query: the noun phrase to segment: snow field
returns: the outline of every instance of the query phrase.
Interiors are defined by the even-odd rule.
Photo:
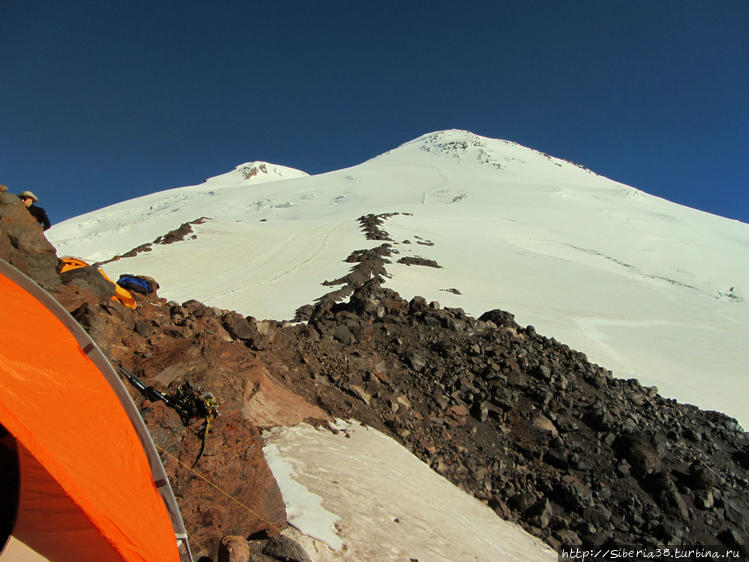
[[[281,487],[290,517],[289,521],[304,534],[296,537],[314,560],[322,562],[346,560],[402,560],[417,559],[421,562],[437,562],[504,560],[553,560],[557,556],[549,547],[514,524],[501,519],[488,507],[453,485],[396,442],[377,431],[354,422],[341,422],[337,422],[338,434],[306,424],[275,429],[265,433],[264,453]],[[338,521],[330,525],[330,513],[336,514]],[[304,536],[314,537],[328,546],[308,540]],[[311,494],[324,498],[319,505]],[[295,515],[306,510],[306,518]]]

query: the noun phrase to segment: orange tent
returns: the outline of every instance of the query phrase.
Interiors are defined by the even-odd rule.
[[[58,267],[59,273],[63,273],[71,270],[79,268],[87,267],[90,265],[83,260],[79,258],[71,257],[62,257],[64,258],[59,258],[59,262],[61,262],[61,267]]]
[[[17,450],[19,480],[17,513],[12,531],[13,537],[48,559],[66,561],[191,561],[182,520],[161,462],[138,411],[110,363],[85,332],[50,295],[1,259],[0,262],[0,423],[9,434],[2,439],[4,460],[13,449]],[[13,474],[6,472],[2,478],[4,485]],[[8,440],[16,442],[9,449]]]
[[[117,301],[132,309],[136,309],[137,304],[131,293],[110,279],[103,270],[99,268],[98,271],[105,279],[114,285],[116,295],[111,298]],[[89,264],[79,258],[71,257],[64,257],[59,259],[61,266],[59,269],[59,273],[63,273],[72,270],[89,266]]]

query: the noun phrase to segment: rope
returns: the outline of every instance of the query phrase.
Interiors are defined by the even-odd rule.
[[[181,466],[189,471],[204,481],[257,518],[279,534],[281,533],[281,528],[267,520],[248,506],[232,495],[214,483],[206,477],[181,461],[181,460],[164,449],[157,444],[154,445],[159,451],[177,462]],[[291,555],[300,545],[295,542],[292,547],[286,555],[288,559]]]

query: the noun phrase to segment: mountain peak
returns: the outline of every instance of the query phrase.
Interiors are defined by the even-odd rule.
[[[309,176],[307,172],[292,168],[261,161],[250,161],[236,166],[232,171],[216,176],[207,179],[206,182],[216,183],[216,182],[236,184],[249,183],[261,183]]]
[[[405,144],[407,145],[416,144],[426,147],[430,146],[439,147],[446,147],[453,146],[466,148],[469,146],[485,146],[487,141],[496,140],[486,138],[467,130],[453,129],[448,129],[427,133]],[[503,143],[509,141],[499,141]]]
[[[572,166],[588,173],[593,173],[584,166],[562,158],[558,158],[546,153],[509,140],[484,137],[467,130],[451,129],[428,133],[404,144],[400,147],[416,147],[423,151],[434,154],[443,154],[451,157],[459,161],[463,161],[475,159],[481,164],[490,166],[499,170],[514,162],[524,164],[539,159],[558,167]]]
[[[402,147],[415,146],[424,151],[435,154],[443,154],[461,161],[475,158],[479,163],[501,169],[500,161],[502,157],[497,145],[504,144],[516,147],[521,146],[511,141],[483,137],[470,131],[457,129],[450,129],[428,133],[402,145]]]

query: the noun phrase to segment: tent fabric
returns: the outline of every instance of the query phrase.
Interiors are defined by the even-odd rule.
[[[114,285],[116,294],[111,299],[118,301],[122,304],[134,310],[138,305],[130,292],[110,279],[102,269],[98,268],[97,270],[103,278]],[[58,258],[60,263],[59,273],[64,273],[72,270],[89,266],[89,264],[79,258],[69,257]]]
[[[18,515],[12,535],[27,545],[33,545],[34,550],[44,554],[51,560],[61,559],[59,552],[68,557],[80,549],[80,545],[85,545],[87,560],[121,560],[114,548],[91,523],[85,514],[57,483],[25,447],[19,445],[19,456],[22,479]]]
[[[137,433],[149,463],[154,480],[157,484],[159,492],[168,511],[179,547],[182,562],[191,562],[192,558],[183,521],[167,476],[153,442],[140,414],[111,363],[86,332],[55,299],[26,276],[4,261],[0,259],[0,275],[4,275],[27,291],[49,310],[67,329],[73,336],[82,350],[93,361],[114,391]]]
[[[128,290],[111,280],[102,269],[98,269],[99,273],[108,281],[114,285],[116,295],[112,299],[116,300],[128,307],[134,310],[137,306],[136,300]]]
[[[71,270],[84,267],[88,267],[90,265],[83,260],[79,258],[71,257],[64,257],[59,259],[61,266],[59,269],[59,273],[64,273]]]
[[[65,310],[27,278],[23,289],[17,282],[22,276],[0,259],[0,323],[3,333],[0,348],[0,422],[18,442],[21,471],[21,494],[14,536],[50,560],[90,560],[179,561],[177,542],[185,532],[163,470],[155,471],[144,449],[146,440],[150,446],[150,456],[158,458],[149,437],[136,431],[132,418],[139,415],[129,396],[109,364],[109,379],[97,365],[104,357],[89,339],[85,351],[80,344],[82,333],[74,334],[59,317]],[[68,315],[66,320],[84,332]],[[166,492],[171,498],[166,503],[162,499]],[[163,486],[157,490],[155,479]]]

